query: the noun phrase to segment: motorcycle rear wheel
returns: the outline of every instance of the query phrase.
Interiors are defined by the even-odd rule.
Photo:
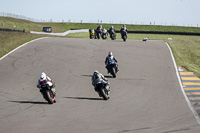
[[[113,66],[111,69],[111,75],[114,77],[112,78],[116,78],[116,74],[115,69]]]
[[[107,90],[102,87],[100,91],[101,95],[102,96],[104,100],[108,100],[110,97]]]
[[[125,42],[127,37],[125,34],[123,38],[124,42]]]
[[[53,104],[54,102],[54,100],[52,92],[50,90],[46,90],[46,99],[47,97],[46,101],[47,100],[49,104]]]

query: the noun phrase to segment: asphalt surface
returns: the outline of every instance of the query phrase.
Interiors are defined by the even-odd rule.
[[[51,132],[58,133],[66,132],[71,133],[136,133],[194,133],[199,132],[200,128],[193,114],[189,108],[183,95],[179,85],[170,53],[165,43],[161,41],[150,41],[144,42],[140,41],[128,40],[124,42],[121,40],[97,40],[66,38],[46,38],[31,43],[19,49],[0,61],[0,133],[47,133]],[[43,71],[55,81],[57,93],[57,103],[50,105],[45,101],[36,86],[40,73]],[[97,70],[106,76],[110,82],[111,92],[111,99],[106,101],[99,97],[91,84],[91,76],[94,70]],[[119,72],[116,79],[111,78],[104,66],[104,62],[107,55],[108,51],[112,51],[114,55],[119,61]]]

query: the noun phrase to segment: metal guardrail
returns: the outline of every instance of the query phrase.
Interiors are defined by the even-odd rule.
[[[10,29],[4,29],[0,28],[0,31],[6,31],[19,32],[25,32],[25,29],[23,30]]]
[[[43,20],[35,19],[31,18],[21,15],[17,15],[12,13],[0,12],[0,17],[8,17],[20,19],[26,20],[34,22],[43,22]]]
[[[132,33],[143,34],[164,34],[179,35],[195,35],[200,36],[200,33],[188,32],[172,32],[168,31],[170,32],[164,31],[128,31],[128,33]],[[120,31],[118,30],[116,30],[116,33],[120,33]]]

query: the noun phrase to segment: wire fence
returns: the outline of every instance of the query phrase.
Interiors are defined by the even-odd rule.
[[[91,20],[87,22],[82,20],[78,20],[74,21],[70,19],[66,20],[62,19],[64,20],[62,20],[59,22],[65,23],[65,22],[68,23],[94,23],[101,24],[99,23],[115,24],[124,24],[139,25],[154,25],[169,26],[177,26],[192,27],[200,27],[200,23],[198,24],[181,24],[171,23],[173,24],[168,23],[164,23],[148,22],[150,23],[146,22],[134,22],[132,21],[128,23],[123,21],[115,22],[112,21],[104,22],[101,20]],[[48,20],[36,19],[31,18],[21,15],[17,15],[12,13],[0,12],[0,17],[8,17],[15,18],[19,19],[26,20],[34,22],[54,22],[53,19]],[[56,21],[58,22],[60,21]]]
[[[9,17],[19,19],[26,20],[34,22],[43,22],[43,20],[35,19],[31,18],[21,15],[17,15],[12,13],[0,12],[0,17]]]

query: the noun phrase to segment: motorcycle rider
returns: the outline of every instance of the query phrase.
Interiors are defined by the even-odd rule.
[[[115,30],[113,26],[112,25],[108,31],[110,35],[110,37],[111,39],[112,31],[116,32],[115,31]]]
[[[97,30],[103,30],[102,24],[101,26],[100,24],[97,28]]]
[[[41,87],[42,84],[44,83],[48,84],[54,95],[54,100],[56,100],[55,97],[56,94],[55,85],[54,86],[52,79],[51,81],[51,77],[50,79],[43,71],[40,75],[40,78],[38,79],[37,88],[41,89],[40,90],[41,93],[43,91]]]
[[[92,82],[93,87],[94,85],[94,90],[98,92],[98,90],[96,88],[97,83],[102,82],[107,86],[104,87],[109,88],[108,92],[109,90],[110,92],[110,89],[109,84],[111,84],[107,81],[109,80],[102,75],[104,74],[102,74],[96,70],[93,72],[92,80],[91,78]]]
[[[121,39],[123,34],[125,31],[127,34],[127,30],[126,25],[123,25],[123,26],[120,31],[121,35]]]
[[[113,61],[114,62],[117,64],[117,62],[118,62],[116,58],[113,56],[112,52],[108,52],[108,56],[106,57],[105,64],[109,74],[109,68],[108,70],[110,63],[111,65]],[[118,66],[119,65],[116,65],[116,72],[118,72],[119,71]]]
[[[103,33],[107,34],[106,35],[107,38],[108,34],[108,33],[106,29],[104,28],[102,32]]]
[[[99,33],[100,33],[99,38],[101,37],[103,29],[102,25],[99,25],[96,30],[95,33],[95,38],[97,38]]]

